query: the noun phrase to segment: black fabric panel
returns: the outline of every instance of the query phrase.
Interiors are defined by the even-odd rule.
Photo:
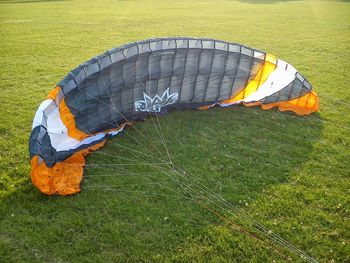
[[[106,138],[112,137],[108,135],[104,138],[100,140],[96,141],[89,145],[82,146],[74,150],[64,151],[57,151],[52,147],[51,143],[50,138],[47,132],[45,131],[44,135],[39,138],[39,134],[43,128],[40,126],[36,126],[32,131],[29,141],[29,146],[30,158],[33,158],[35,156],[40,156],[45,162],[46,166],[51,167],[55,165],[56,163],[61,162],[73,155],[76,152],[97,144],[101,142]]]
[[[305,86],[304,86],[302,82],[297,78],[295,78],[291,83],[284,88],[277,92],[271,95],[266,97],[260,101],[265,104],[278,102],[279,101],[285,101],[292,100],[294,99],[302,96],[311,91]]]

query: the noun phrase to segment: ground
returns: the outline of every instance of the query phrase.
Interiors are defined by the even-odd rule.
[[[242,262],[302,261],[304,260],[270,239],[261,237],[234,215],[245,213],[320,262],[350,262],[350,248],[349,199],[350,143],[349,128],[350,94],[348,80],[350,65],[350,1],[286,1],[270,0],[212,1],[80,1],[0,0],[0,89],[0,262]],[[228,214],[216,208],[216,212],[224,215],[225,220],[211,211],[210,201],[193,202],[185,189],[179,188],[163,174],[157,175],[142,167],[133,168],[97,169],[99,163],[115,163],[111,155],[131,157],[130,153],[116,144],[137,147],[132,137],[140,138],[133,129],[109,143],[102,151],[89,156],[83,193],[68,197],[47,197],[31,185],[28,149],[28,140],[35,111],[47,94],[68,72],[79,64],[113,47],[133,41],[162,36],[185,36],[208,37],[245,44],[271,53],[295,66],[310,82],[320,96],[321,104],[320,112],[310,118],[298,117],[292,114],[261,110],[256,108],[216,108],[206,111],[175,112],[160,118],[161,127],[174,163],[235,205],[236,213]],[[135,124],[137,128],[158,142],[152,120]],[[115,191],[93,187],[117,186]]]

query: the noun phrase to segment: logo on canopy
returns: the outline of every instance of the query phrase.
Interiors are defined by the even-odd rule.
[[[178,93],[172,93],[171,95],[168,87],[164,92],[162,96],[156,95],[153,98],[148,95],[144,92],[143,91],[144,100],[141,100],[135,101],[135,109],[136,111],[155,112],[160,112],[162,107],[164,107],[168,105],[173,104],[177,101],[178,97]]]

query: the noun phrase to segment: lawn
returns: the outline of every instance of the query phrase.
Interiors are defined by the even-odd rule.
[[[303,259],[269,238],[260,235],[238,215],[246,214],[299,249],[321,262],[350,262],[350,219],[349,215],[350,167],[350,94],[348,80],[350,68],[350,1],[280,1],[276,0],[198,1],[128,1],[0,0],[0,113],[0,262],[274,262],[303,262]],[[132,127],[101,150],[89,156],[82,193],[67,197],[49,197],[42,194],[31,184],[28,150],[28,140],[35,111],[47,94],[71,69],[108,49],[133,41],[162,36],[184,36],[207,37],[240,43],[271,53],[295,66],[310,82],[320,97],[320,112],[309,117],[302,117],[273,110],[265,111],[255,108],[214,108],[207,111],[188,111],[176,112],[160,117],[160,131],[157,120],[149,118],[135,125],[161,153],[156,152]],[[167,157],[159,132],[161,131],[174,165],[187,172],[175,177],[190,176],[234,205],[235,213],[213,206],[210,200],[191,190],[194,184],[183,187],[171,176],[173,172],[166,166],[112,166],[107,164],[121,164],[121,156],[130,159],[130,163],[152,162],[136,152],[149,152],[163,159]]]

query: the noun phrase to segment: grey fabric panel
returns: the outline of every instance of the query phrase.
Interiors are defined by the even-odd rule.
[[[136,80],[136,62],[137,58],[135,57],[130,59],[129,59],[124,63],[123,68],[123,73],[124,87],[122,88],[133,88],[135,84]]]
[[[260,101],[265,104],[278,102],[279,101],[286,101],[294,99],[300,97],[311,91],[305,85],[305,80],[303,84],[297,76],[291,83],[284,88],[277,92],[261,100]]]
[[[225,69],[225,73],[222,79],[221,87],[220,91],[220,95],[218,99],[219,100],[224,100],[230,97],[232,92],[233,86],[234,81],[238,67],[237,66],[239,55],[239,53],[235,53],[229,52],[227,60]]]
[[[45,164],[49,167],[54,166],[57,162],[61,162],[73,154],[77,151],[84,149],[88,147],[99,143],[107,137],[108,139],[109,135],[105,137],[100,140],[96,141],[89,145],[83,145],[75,150],[61,151],[57,151],[52,147],[49,135],[45,129],[41,126],[36,126],[32,131],[29,141],[29,146],[30,158],[37,155],[41,158],[39,158],[40,161],[44,160]],[[40,133],[40,138],[38,137]]]
[[[173,60],[175,53],[174,49],[170,51],[166,51],[162,53],[158,54],[160,55],[160,63],[159,61],[160,67],[160,78],[168,78],[172,76],[173,72]]]
[[[263,64],[261,60],[254,58],[250,68],[250,74],[249,81],[255,78],[256,75],[262,66],[262,64]]]
[[[119,92],[114,92],[111,96],[112,98],[109,103],[110,108],[109,106],[111,116],[111,120],[109,122],[113,123],[121,121],[123,118],[120,113],[122,112],[122,110],[121,105],[122,107],[121,98],[121,91],[117,91]]]
[[[170,83],[170,93],[179,93],[181,96],[181,86],[184,81],[185,69],[187,54],[190,51],[186,48],[182,48],[187,46],[188,41],[180,40],[182,41],[176,41],[176,42],[178,49],[176,51],[174,62],[173,76]]]
[[[253,57],[253,50],[249,48],[242,46],[241,51],[242,54],[249,57]]]
[[[189,102],[192,100],[195,95],[196,87],[195,83],[199,73],[200,64],[202,52],[201,45],[199,49],[189,49],[187,55],[184,75],[181,90],[180,102],[184,103]]]
[[[263,103],[265,104],[270,103],[276,102],[277,101],[279,96],[279,92],[277,92],[265,98]]]
[[[172,49],[163,54],[160,64],[161,70],[161,81],[157,84],[161,85],[159,87],[158,93],[160,94],[164,94],[165,90],[170,87],[174,72],[176,53],[177,50]],[[177,43],[174,41],[169,41],[168,45],[167,46],[168,48],[172,47],[173,49],[176,44]]]
[[[144,100],[144,94],[152,98],[157,95],[161,97],[168,88],[171,94],[178,93],[178,103],[204,103],[228,99],[234,94],[240,91],[255,74],[262,64],[263,60],[253,59],[254,50],[234,44],[208,39],[195,39],[179,38],[177,39],[159,39],[139,42],[109,51],[99,57],[95,58],[76,69],[72,80],[65,80],[63,89],[66,96],[66,103],[75,117],[77,127],[83,131],[96,132],[107,124],[122,120],[121,113],[126,115],[135,113],[135,101]]]
[[[138,49],[137,45],[133,45],[135,46],[130,46],[129,48],[125,48],[123,51],[123,53],[126,59],[127,58],[133,57],[137,55],[138,55],[139,52]]]
[[[96,100],[100,99],[105,96],[105,95],[107,92],[104,88],[98,85],[97,86],[98,79],[96,78],[89,78],[84,82],[84,86],[85,86],[83,91],[88,99],[89,100],[95,100],[96,97]],[[99,78],[100,80],[103,78]]]
[[[291,92],[291,98],[294,98],[300,96],[302,94],[303,86],[303,82],[299,80],[301,79],[296,78],[293,82],[293,84]]]
[[[162,78],[158,80],[158,85],[157,94],[162,95],[169,86],[169,85],[171,78],[172,77],[164,77],[166,78]]]
[[[86,74],[85,70],[81,69],[74,78],[75,83],[78,85],[87,77]]]
[[[75,89],[70,92],[69,94],[70,95],[65,97],[65,101],[70,110],[72,114],[76,117],[79,115],[84,115],[85,113],[85,109],[83,108],[87,108],[86,98],[83,87],[78,88],[80,89]]]
[[[305,79],[304,83],[304,87],[308,90],[311,91],[312,89],[312,87],[310,83]]]
[[[63,93],[66,94],[67,94],[73,90],[77,88],[77,85],[74,79],[72,79],[68,81],[62,88]]]
[[[124,114],[128,114],[132,112],[133,112],[134,108],[133,92],[133,88],[126,88],[122,90],[121,95],[121,109],[123,113]]]
[[[215,52],[213,49],[203,49],[211,45],[211,42],[205,41],[203,44],[203,48],[201,52],[199,57],[198,68],[198,74],[196,77],[196,82],[194,88],[195,88],[194,97],[192,101],[195,102],[201,102],[205,100],[206,90],[207,90],[207,86],[211,73],[212,63]]]
[[[102,70],[106,68],[112,64],[112,62],[110,58],[110,56],[106,56],[102,58],[99,62],[100,66],[100,70]]]
[[[150,80],[157,80],[160,78],[161,74],[160,63],[162,56],[160,52],[156,52],[154,53],[150,53],[149,56],[149,61],[148,65],[149,77]]]
[[[282,101],[284,101],[288,100],[292,98],[291,94],[292,92],[293,82],[292,82],[280,91],[278,93],[278,99]]]
[[[120,63],[111,64],[113,65],[109,68],[110,78],[111,91],[116,92],[122,90],[124,87],[123,71],[124,61]]]
[[[110,58],[112,62],[112,63],[116,63],[124,60],[125,58],[125,56],[123,50],[121,50],[123,49],[119,50],[110,54]]]
[[[50,168],[56,161],[56,155],[55,157],[56,151],[52,148],[51,144],[50,139],[46,130],[43,126],[37,126],[37,127],[33,129],[30,138],[29,142],[29,146],[30,156],[31,158],[36,155],[42,156],[45,160],[46,166],[47,164]]]
[[[237,72],[235,76],[233,87],[231,94],[231,96],[233,96],[241,91],[246,85],[248,79],[250,75],[250,70],[251,63],[253,58],[245,55],[241,54],[239,59],[239,63],[237,66]]]
[[[206,87],[205,101],[214,101],[218,98],[220,94],[221,82],[223,77],[225,73],[225,63],[227,54],[228,53],[221,50],[215,50],[215,52],[212,59],[211,70],[210,76]]]
[[[173,75],[170,81],[169,88],[171,94],[176,93],[180,92],[179,91],[179,87],[180,87],[183,80],[183,75]]]
[[[184,65],[185,67],[186,60],[188,49],[181,49],[176,51],[174,65],[173,75],[180,76],[182,76],[184,73],[185,69]]]
[[[134,95],[135,101],[144,99],[143,92],[144,94],[145,88],[145,83],[141,82],[136,82],[135,86],[134,87]]]
[[[96,62],[92,64],[87,66],[84,68],[86,73],[86,76],[89,77],[100,71],[100,67],[98,63]]]

